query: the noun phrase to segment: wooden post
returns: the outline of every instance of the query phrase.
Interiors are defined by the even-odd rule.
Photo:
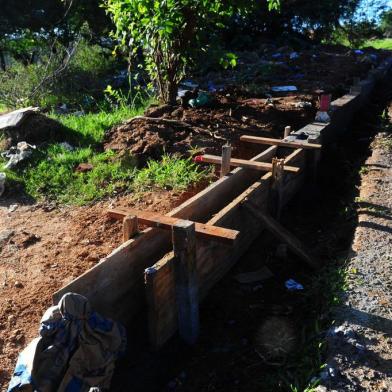
[[[144,277],[146,298],[147,304],[149,333],[150,343],[153,349],[156,350],[161,346],[161,342],[159,340],[158,326],[159,322],[159,305],[157,302],[155,295],[155,280],[157,273],[156,269],[154,267],[150,267],[144,270]]]
[[[291,126],[286,126],[284,132],[284,138],[287,138],[291,133]]]
[[[284,159],[272,158],[272,179],[273,179],[271,196],[274,198],[273,203],[274,208],[272,209],[275,211],[277,219],[280,219],[282,207],[283,192],[284,170]]]
[[[174,273],[178,314],[178,324],[180,337],[188,344],[195,344],[199,334],[199,307],[198,284],[196,265],[196,256],[195,223],[183,220],[173,226],[172,232],[172,236],[174,255]]]
[[[222,146],[222,155],[221,174],[220,176],[221,178],[227,175],[230,171],[230,164],[232,148],[230,144],[228,143]]]
[[[133,237],[138,233],[138,221],[137,217],[132,215],[128,215],[123,218],[123,242],[127,241]]]

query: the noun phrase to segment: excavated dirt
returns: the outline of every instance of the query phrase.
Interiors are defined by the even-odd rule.
[[[241,98],[230,94],[230,98],[224,95],[216,95],[214,104],[210,108],[198,109],[165,106],[151,109],[146,113],[147,117],[159,118],[163,121],[143,119],[132,120],[114,128],[106,135],[104,145],[105,149],[110,149],[124,153],[126,150],[143,163],[149,158],[158,159],[164,151],[168,153],[179,152],[185,155],[189,155],[193,148],[205,153],[220,153],[222,145],[227,141],[236,146],[241,135],[247,134],[270,137],[281,137],[285,126],[291,125],[293,130],[297,130],[314,119],[316,103],[315,99],[310,95],[291,96],[270,99],[267,104],[266,99],[256,98]],[[295,105],[304,101],[311,102],[312,106],[308,109],[299,108]],[[239,153],[234,149],[233,154]]]
[[[93,266],[119,246],[122,240],[121,223],[112,220],[106,216],[105,211],[112,206],[126,206],[163,213],[167,212],[191,196],[194,192],[177,193],[172,191],[158,191],[144,194],[142,200],[126,196],[85,207],[68,207],[58,208],[48,205],[24,205],[17,200],[4,200],[0,206],[0,391],[5,390],[14,367],[18,354],[32,338],[38,336],[39,321],[45,311],[51,304],[51,297],[54,292]]]

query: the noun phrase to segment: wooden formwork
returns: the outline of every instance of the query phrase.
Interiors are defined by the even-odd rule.
[[[200,299],[205,298],[212,286],[217,283],[241,256],[265,227],[265,221],[260,220],[246,208],[247,202],[259,211],[275,214],[286,204],[303,185],[306,175],[313,171],[320,156],[312,150],[306,150],[310,143],[301,140],[301,145],[287,145],[283,143],[276,143],[254,157],[251,161],[271,163],[271,160],[279,155],[285,159],[284,164],[299,168],[299,172],[287,171],[277,180],[271,171],[264,174],[248,168],[238,167],[169,213],[168,217],[179,218],[235,230],[239,231],[239,236],[233,247],[204,238],[196,238],[196,267],[198,278]],[[174,271],[174,258],[170,232],[156,228],[149,228],[139,233],[135,238],[128,240],[94,267],[54,294],[53,299],[56,304],[66,292],[74,292],[84,295],[90,300],[92,307],[105,316],[118,320],[129,326],[138,319],[141,311],[148,313],[148,326],[151,343],[155,347],[160,347],[174,334],[178,326]],[[366,81],[362,82],[362,91],[347,95],[332,103],[333,111],[330,124],[313,123],[293,134],[304,133],[308,134],[308,142],[314,143],[323,142],[331,135],[341,132],[353,112],[364,103],[377,78],[383,77],[392,65],[392,60],[384,64]],[[269,165],[255,165],[261,168],[270,169]]]

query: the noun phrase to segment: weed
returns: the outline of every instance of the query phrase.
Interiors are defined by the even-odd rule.
[[[180,156],[164,154],[160,162],[151,160],[147,162],[147,167],[139,171],[135,177],[134,186],[136,190],[144,190],[150,188],[159,188],[166,189],[185,190],[191,185],[199,182],[209,176],[211,172],[209,171],[201,170],[199,166],[194,163],[191,158],[185,159],[178,157]]]

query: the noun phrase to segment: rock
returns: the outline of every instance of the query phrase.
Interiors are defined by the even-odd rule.
[[[14,231],[12,230],[5,230],[1,232],[0,233],[0,245],[1,247],[14,235]]]
[[[18,281],[17,280],[14,284],[14,287],[17,288],[23,288],[24,287],[22,283]]]

